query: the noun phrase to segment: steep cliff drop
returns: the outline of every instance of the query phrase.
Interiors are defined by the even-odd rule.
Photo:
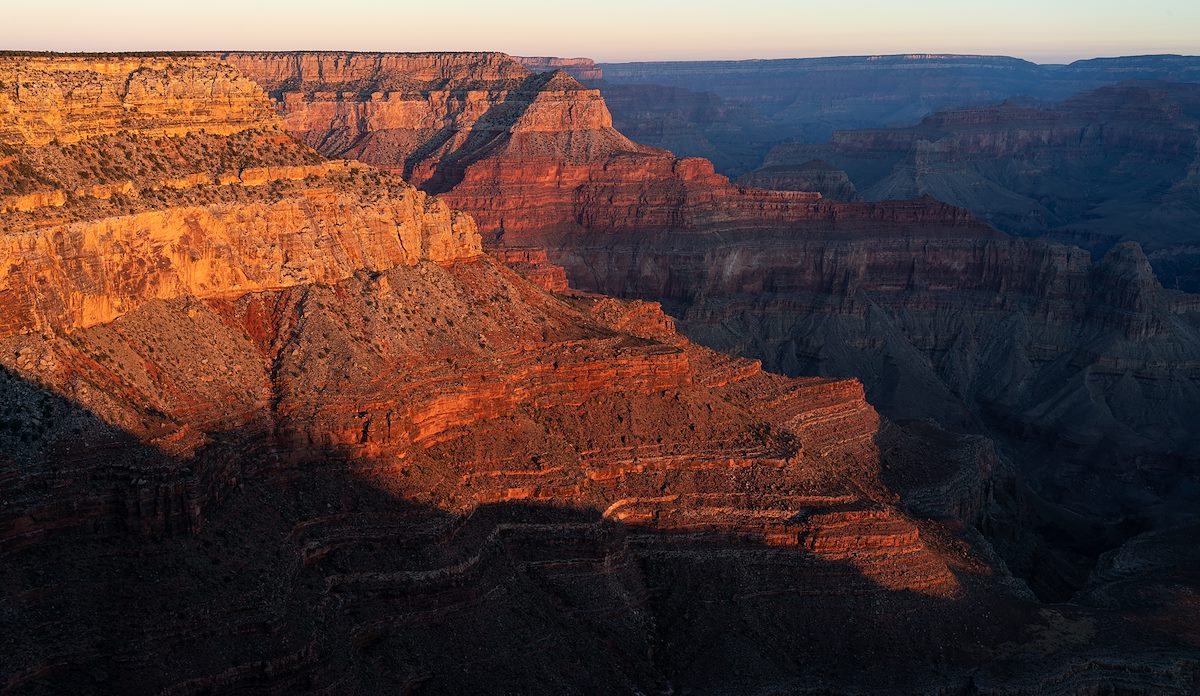
[[[7,693],[612,692],[939,690],[1020,693],[1102,688],[1184,693],[1196,685],[1194,604],[1175,602],[1195,585],[1174,586],[1171,602],[1123,556],[1113,556],[1089,592],[1100,599],[1135,595],[1114,607],[1038,606],[972,529],[992,495],[989,470],[1002,466],[987,441],[926,426],[903,429],[878,417],[855,380],[784,377],[688,343],[654,303],[545,292],[482,253],[472,220],[383,171],[327,160],[285,135],[264,94],[226,65],[202,58],[6,56],[0,60],[3,196],[21,203],[3,217],[0,469],[2,473],[0,687]],[[1134,272],[1119,287],[1140,287]]]
[[[924,419],[997,438],[1021,469],[1020,500],[991,533],[1014,568],[1046,598],[1066,599],[1083,586],[1097,556],[1141,531],[1193,524],[1200,442],[1189,424],[1200,403],[1200,298],[1161,287],[1136,246],[1123,245],[1097,261],[1078,248],[1007,236],[979,222],[966,211],[928,198],[847,204],[805,192],[772,192],[733,186],[705,161],[638,145],[615,130],[601,96],[562,73],[532,74],[501,54],[224,54],[271,94],[290,131],[328,155],[352,157],[399,172],[477,219],[485,245],[532,259],[543,248],[577,289],[660,301],[687,335],[711,347],[763,360],[769,370],[862,379],[872,402],[897,419]]]

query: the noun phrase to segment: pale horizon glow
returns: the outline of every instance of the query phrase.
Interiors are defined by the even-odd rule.
[[[389,2],[380,0],[340,3],[323,0],[211,0],[183,3],[166,0],[89,1],[77,0],[7,0],[0,32],[0,49],[66,51],[313,50],[406,51],[500,51],[515,55],[589,57],[601,62],[652,60],[710,60],[925,53],[1008,55],[1048,64],[1093,57],[1169,53],[1200,55],[1200,3],[1193,0],[1147,0],[1141,4],[1106,0],[1011,0],[1007,3],[949,0],[806,2],[771,0],[738,4],[723,0],[612,0],[602,3],[563,3],[546,0]]]

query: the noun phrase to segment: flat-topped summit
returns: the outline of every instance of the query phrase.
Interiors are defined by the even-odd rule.
[[[113,134],[153,136],[180,135],[202,131],[228,136],[250,128],[277,128],[282,124],[268,107],[260,87],[227,65],[205,57],[127,56],[91,57],[0,54],[0,144],[40,146],[55,141],[66,145],[99,135]]]
[[[330,161],[287,135],[263,89],[227,64],[201,56],[32,56],[0,55],[0,206],[5,223],[0,232],[0,258],[7,264],[0,276],[0,334],[75,328],[110,321],[150,300],[183,296],[224,296],[346,277],[360,270],[380,270],[430,259],[447,261],[479,254],[479,241],[472,220],[435,202],[397,178],[353,162]]]
[[[579,80],[592,81],[603,79],[603,70],[590,58],[529,57],[514,56],[515,60],[534,72],[542,72],[560,69],[570,74]]]
[[[261,85],[276,99],[282,91],[302,84],[314,90],[318,86],[338,92],[352,91],[362,93],[421,90],[488,89],[501,85],[514,86],[530,72],[506,54],[482,52],[476,53],[382,53],[335,51],[309,52],[222,52],[211,55],[237,68],[244,74]]]

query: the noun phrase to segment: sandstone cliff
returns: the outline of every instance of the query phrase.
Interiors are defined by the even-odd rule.
[[[8,125],[0,131],[0,147],[11,153],[0,168],[0,200],[9,201],[0,247],[6,265],[0,273],[0,335],[39,330],[70,329],[107,322],[149,300],[182,296],[234,296],[253,291],[344,279],[361,269],[377,271],[424,260],[449,261],[479,254],[479,240],[471,220],[400,182],[352,162],[330,162],[284,135],[260,88],[227,66],[210,59],[19,59],[2,59],[13,86],[4,110]]]
[[[563,72],[533,74],[516,61],[502,54],[349,54],[327,53],[285,54],[230,53],[219,56],[261,84],[273,98],[290,131],[328,156],[348,157],[400,171],[410,182],[437,193],[447,192],[463,179],[466,168],[479,159],[513,153],[517,161],[538,153],[561,164],[588,163],[609,153],[646,151],[612,129],[611,118],[597,90],[586,89]],[[570,130],[575,137],[562,139],[563,130]]]
[[[204,131],[227,135],[277,122],[261,99],[261,89],[231,69],[204,58],[165,58],[113,57],[98,61],[91,58],[33,57],[0,55],[0,143],[39,146],[52,142],[71,143],[99,135],[114,134],[147,136],[176,135]]]

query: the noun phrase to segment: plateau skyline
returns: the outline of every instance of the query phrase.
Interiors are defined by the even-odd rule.
[[[602,62],[653,60],[741,59],[916,53],[960,53],[1016,56],[1041,63],[1059,63],[1087,57],[1160,53],[1200,54],[1200,4],[1175,0],[1153,0],[1143,3],[1018,0],[1004,4],[932,0],[910,3],[858,0],[847,3],[801,3],[771,0],[739,5],[713,1],[640,3],[628,0],[566,6],[546,0],[520,0],[504,3],[465,0],[450,8],[434,3],[397,3],[369,0],[350,7],[333,8],[315,0],[249,3],[221,0],[200,4],[135,1],[108,3],[61,0],[52,2],[14,4],[5,10],[6,20],[0,31],[0,47],[11,50],[96,51],[331,49],[405,51],[500,51],[518,55],[588,56]]]

